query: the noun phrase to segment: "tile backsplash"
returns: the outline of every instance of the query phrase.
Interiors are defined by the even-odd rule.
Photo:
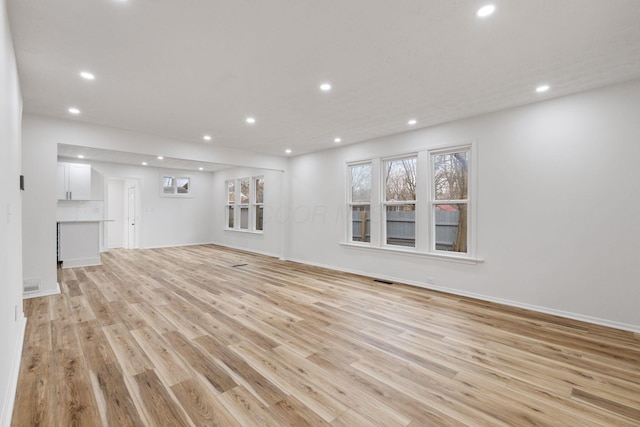
[[[104,220],[104,201],[58,201],[57,208],[57,221],[81,221]]]

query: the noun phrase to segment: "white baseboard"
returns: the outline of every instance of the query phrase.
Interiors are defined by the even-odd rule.
[[[247,248],[218,242],[211,242],[207,244],[225,247],[227,248],[239,250],[257,254],[264,255],[270,257],[277,258],[281,259],[280,255],[264,251]]]
[[[59,283],[56,283],[56,288],[54,289],[44,290],[33,292],[23,293],[23,299],[29,299],[38,297],[42,297],[61,294],[61,292]]]
[[[150,246],[146,246],[142,249],[161,249],[166,248],[179,247],[194,246],[211,244],[211,242],[197,242],[195,243],[190,243],[178,244],[166,245]]]
[[[0,416],[0,427],[9,427],[11,423],[17,388],[21,362],[21,358],[24,341],[27,320],[23,315],[18,326],[18,336],[15,345],[14,355],[8,385],[7,383],[6,398]]]
[[[72,259],[68,260],[64,260],[62,263],[62,269],[79,267],[94,266],[101,265],[101,260],[99,256],[97,257]]]
[[[376,275],[375,278],[389,281],[401,284],[405,284],[455,295],[473,298],[476,299],[534,311],[602,326],[638,333],[640,333],[640,325],[636,325],[619,322],[571,312],[504,299],[455,289],[421,282],[407,280],[385,275]],[[367,277],[373,277],[370,273],[356,270],[337,267],[292,258],[288,258],[289,261],[355,274]]]

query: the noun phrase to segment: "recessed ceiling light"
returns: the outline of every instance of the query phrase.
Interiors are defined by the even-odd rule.
[[[202,167],[197,168],[201,171],[205,168]]]
[[[209,135],[204,135],[203,138],[204,140],[209,141],[213,138]]]
[[[95,79],[95,75],[91,73],[86,71],[83,71],[79,73],[81,77],[87,80],[93,80]]]
[[[142,162],[141,164],[144,166],[148,165],[147,164],[147,162]]]
[[[78,108],[72,107],[68,109],[68,112],[71,114],[77,115],[80,114],[80,110]]]
[[[550,86],[548,85],[541,85],[536,88],[536,92],[539,93],[545,92],[549,90],[550,88]]]
[[[409,126],[410,125],[414,125],[418,122],[417,121],[416,119],[411,119],[407,122]]]
[[[86,156],[80,154],[81,155],[76,156],[80,159],[82,159]]]
[[[285,152],[287,154],[289,154],[293,151],[290,149],[286,149]]]
[[[158,160],[162,160],[165,158],[162,156],[158,156],[157,158]]]
[[[326,92],[330,91],[332,87],[331,84],[327,83],[324,83],[320,85],[320,90]]]
[[[336,137],[334,140],[335,143],[339,143],[343,141],[342,140],[340,137]]]
[[[491,15],[495,12],[496,8],[494,4],[490,4],[484,6],[477,10],[476,15],[478,17],[482,18],[487,17]]]
[[[256,122],[255,118],[251,117],[247,117],[245,121],[247,122],[245,123],[254,124]]]

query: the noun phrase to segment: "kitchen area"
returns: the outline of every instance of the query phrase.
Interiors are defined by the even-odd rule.
[[[100,189],[102,185],[102,177],[93,170],[90,164],[63,162],[58,162],[56,183],[57,195],[57,261],[62,268],[67,268],[97,265],[101,264],[100,256],[104,224],[108,220],[105,216],[105,205],[104,200],[94,200],[99,198],[103,199]]]

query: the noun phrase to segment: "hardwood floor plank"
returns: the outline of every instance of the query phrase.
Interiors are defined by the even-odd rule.
[[[101,254],[103,265],[57,271],[62,294],[24,301],[24,312],[28,318],[12,426],[158,426],[163,425],[214,426],[390,426],[533,425],[628,426],[640,425],[640,334],[394,283],[390,286],[374,282],[372,278],[305,265],[213,245],[145,250],[114,250]]]
[[[137,330],[131,331],[131,333],[139,345],[152,362],[155,369],[160,377],[170,386],[181,382],[191,378],[190,369],[163,338],[150,328],[143,328]]]
[[[150,418],[151,425],[162,426],[193,426],[193,424],[184,413],[182,408],[169,393],[153,370],[149,370],[134,376],[139,387],[139,392],[142,400],[145,404]]]
[[[214,359],[208,358],[206,354],[177,331],[164,333],[163,337],[171,346],[192,368],[206,379],[211,386],[221,393],[231,389],[237,386],[236,382],[232,379],[222,367],[216,363]]]
[[[241,425],[236,419],[213,394],[196,379],[189,379],[171,387],[174,394],[193,422],[198,426],[225,427],[236,427]]]
[[[100,407],[104,412],[102,416],[107,426],[137,426],[146,425],[142,420],[127,387],[121,372],[120,372],[116,363],[99,366],[95,371],[92,378],[93,389],[98,401],[103,403]]]

